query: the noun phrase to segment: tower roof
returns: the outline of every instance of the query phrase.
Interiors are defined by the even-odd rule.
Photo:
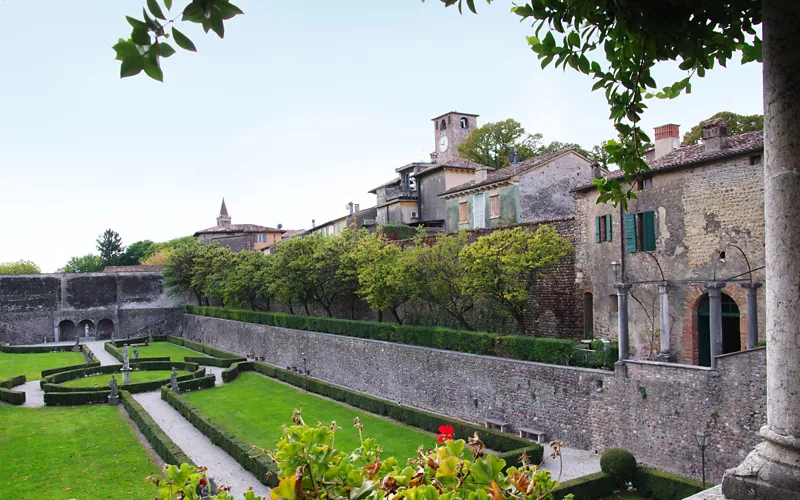
[[[220,210],[220,214],[219,215],[223,216],[227,216],[229,215],[227,209],[224,198],[223,197]]]

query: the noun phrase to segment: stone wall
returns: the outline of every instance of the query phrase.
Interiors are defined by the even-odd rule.
[[[148,325],[162,323],[171,333],[179,322],[184,302],[182,298],[170,297],[166,294],[161,274],[157,272],[123,272],[117,273],[49,274],[43,275],[0,276],[0,341],[15,344],[38,343],[45,341],[73,340],[76,329],[82,335],[84,331],[82,325],[90,325],[90,336],[97,336],[97,326],[102,321],[111,330],[109,322],[113,324],[113,338],[122,338]]]
[[[742,455],[759,441],[756,433],[765,419],[765,349],[760,349],[719,357],[718,371],[691,366],[629,361],[615,372],[550,365],[460,353],[231,321],[185,314],[186,336],[244,355],[263,356],[267,362],[283,368],[307,366],[313,377],[388,399],[457,418],[480,422],[486,418],[503,419],[515,427],[526,426],[546,431],[548,439],[561,440],[568,446],[601,452],[610,447],[623,447],[632,451],[641,463],[681,474],[699,477],[699,454],[693,432],[707,426],[713,437],[707,456],[707,476],[719,482],[725,469],[740,463]]]

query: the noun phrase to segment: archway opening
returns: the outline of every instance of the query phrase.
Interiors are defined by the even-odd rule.
[[[593,331],[594,327],[593,320],[593,294],[585,291],[583,301],[583,321],[584,337],[588,339],[593,337]]]
[[[95,328],[95,324],[90,320],[83,320],[78,324],[77,331],[77,335],[81,337],[89,336],[91,337],[95,336],[96,331]]]
[[[76,326],[72,321],[68,320],[64,320],[59,323],[58,327],[59,337],[59,341],[70,341],[75,339],[76,330]]]
[[[114,324],[112,320],[108,319],[102,319],[98,324],[98,334],[100,340],[109,340],[113,337],[114,329]]]
[[[739,308],[731,297],[723,293],[721,297],[722,321],[722,354],[736,352],[741,350],[740,329],[740,315]],[[700,300],[698,304],[697,317],[698,358],[700,366],[711,366],[710,318],[710,300],[707,293]]]

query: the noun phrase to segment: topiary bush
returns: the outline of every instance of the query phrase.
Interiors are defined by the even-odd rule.
[[[614,479],[619,486],[629,482],[632,482],[635,478],[637,470],[637,465],[635,457],[627,450],[620,448],[612,448],[605,451],[601,456],[600,463],[601,469],[605,474]]]

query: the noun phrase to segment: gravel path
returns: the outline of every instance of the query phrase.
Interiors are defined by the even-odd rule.
[[[216,446],[164,400],[160,399],[160,392],[139,393],[133,396],[145,409],[168,436],[198,465],[203,465],[208,467],[218,485],[228,485],[232,487],[231,493],[235,499],[239,499],[251,484],[257,495],[262,495],[269,498],[269,489],[257,480],[254,475],[242,468],[233,458],[220,448]]]
[[[85,343],[92,352],[97,361],[101,362],[101,366],[117,364],[122,364],[117,359],[105,350],[104,345],[106,341],[90,341]]]
[[[560,481],[562,482],[594,473],[600,472],[600,456],[592,451],[588,451],[562,447],[561,451],[563,462],[563,466],[558,459],[546,458],[544,462],[543,468],[551,473],[555,479],[559,478],[560,471]],[[545,457],[548,457],[552,450],[549,445],[544,445]]]
[[[44,407],[44,392],[40,389],[39,380],[28,381],[24,384],[12,388],[11,390],[18,391],[27,393],[25,403],[21,406],[35,408]]]

